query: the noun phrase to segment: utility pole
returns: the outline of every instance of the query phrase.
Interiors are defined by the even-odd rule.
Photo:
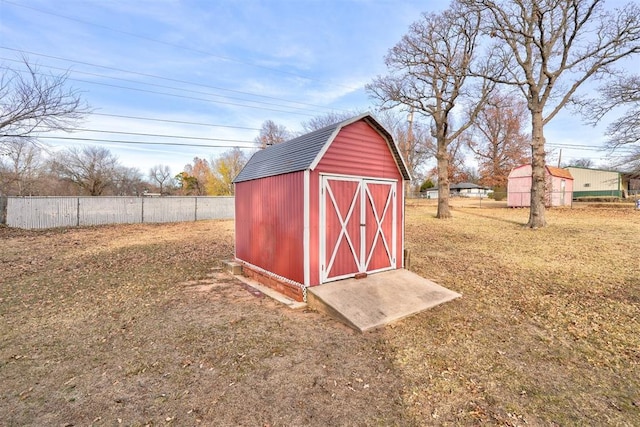
[[[408,116],[408,126],[407,137],[403,141],[403,147],[401,147],[403,157],[408,167],[410,162],[409,155],[409,151],[413,144],[413,132],[414,110],[412,106]],[[405,186],[404,190],[405,192],[405,196],[409,195],[410,187],[410,182],[405,182]]]
[[[561,166],[562,149],[563,148],[560,148],[558,160],[558,166],[556,167],[560,168]]]

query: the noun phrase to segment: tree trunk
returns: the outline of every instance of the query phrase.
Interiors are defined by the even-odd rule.
[[[449,205],[449,195],[450,191],[449,186],[449,154],[448,154],[446,141],[443,137],[438,137],[437,146],[437,154],[436,154],[438,174],[438,208],[436,217],[440,219],[447,219],[452,217]]]
[[[527,226],[534,229],[546,226],[545,211],[546,188],[545,165],[546,167],[545,152],[545,141],[543,131],[543,124],[542,109],[538,111],[532,110],[532,182],[529,220]]]

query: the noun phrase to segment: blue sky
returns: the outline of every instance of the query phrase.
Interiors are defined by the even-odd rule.
[[[223,0],[219,1],[135,0],[131,1],[65,0],[0,0],[0,65],[14,67],[22,52],[44,72],[59,73],[69,69],[69,84],[80,90],[95,114],[89,114],[79,127],[93,131],[78,131],[60,136],[77,138],[205,145],[250,146],[264,120],[270,120],[299,132],[301,122],[330,111],[371,111],[376,107],[364,90],[364,85],[386,70],[383,58],[423,11],[435,11],[447,6],[444,1],[342,0]],[[175,175],[196,156],[207,158],[215,157],[228,148],[149,145],[63,139],[47,139],[53,150],[80,144],[105,145],[125,166],[138,167],[144,175],[154,164],[166,164]],[[568,113],[563,113],[545,130],[548,143],[599,146],[603,140],[602,127],[593,129]],[[564,147],[562,159],[590,157],[597,163],[603,163],[606,153]],[[127,133],[181,136],[201,139],[168,138],[133,135]]]

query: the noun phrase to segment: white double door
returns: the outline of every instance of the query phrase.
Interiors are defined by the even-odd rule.
[[[396,264],[396,235],[397,231],[396,224],[397,218],[396,187],[397,181],[339,176],[324,175],[321,180],[320,245],[321,281],[325,282],[354,276],[359,273],[370,273],[394,268]]]

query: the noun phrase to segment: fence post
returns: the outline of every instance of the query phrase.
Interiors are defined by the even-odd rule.
[[[0,224],[6,224],[7,220],[7,213],[8,197],[6,196],[0,196]]]
[[[141,199],[141,223],[144,224],[144,196],[142,196]]]
[[[77,217],[76,224],[79,228],[80,224],[80,197],[77,197]]]
[[[194,196],[195,205],[194,212],[194,221],[197,221],[197,217],[198,201],[198,197],[196,196]]]

